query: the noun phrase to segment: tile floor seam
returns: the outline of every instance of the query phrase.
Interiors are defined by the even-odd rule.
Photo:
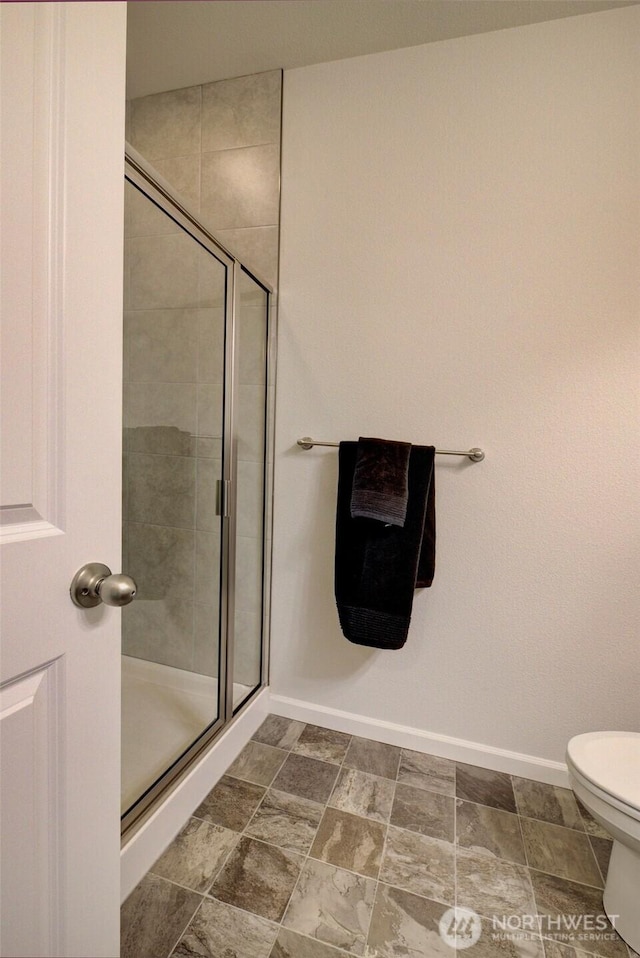
[[[286,928],[285,920],[303,872],[309,860],[316,861],[320,861],[324,864],[330,865],[333,863],[324,862],[320,859],[311,858],[311,850],[325,814],[329,807],[329,802],[335,790],[342,767],[350,767],[344,765],[349,748],[355,736],[351,735],[342,761],[340,765],[330,794],[324,806],[321,820],[316,829],[316,832],[310,846],[297,878],[296,882],[289,898],[281,919],[280,924],[282,928]],[[377,879],[374,893],[373,902],[364,940],[365,955],[369,945],[367,945],[376,897],[378,885]],[[349,869],[343,868],[341,869],[366,880],[369,876],[364,876]],[[385,826],[385,843],[388,830],[388,822]],[[378,872],[378,876],[382,865],[382,855]],[[357,816],[366,821],[370,821],[363,816]],[[331,866],[340,869],[342,866]],[[394,798],[395,796],[395,786],[394,788]],[[320,939],[312,939],[316,941]]]
[[[196,821],[203,822],[207,824],[219,824],[214,822],[213,822],[209,819],[203,818],[194,814],[193,814],[189,817],[196,820]],[[229,830],[233,831],[233,829],[229,829]],[[220,826],[223,827],[228,827],[226,826]]]
[[[196,909],[191,917],[178,936],[178,939],[173,947],[167,953],[167,958],[172,958],[173,955],[176,949],[188,931],[191,926],[191,924],[202,907],[205,900],[205,896],[203,896],[196,906]]]
[[[593,855],[596,861],[596,865],[598,869],[600,875],[603,882],[603,889],[606,883],[606,877],[603,873],[600,861],[598,857],[595,852],[595,849],[593,843],[592,838],[597,836],[592,836],[587,833],[587,838]]]
[[[583,813],[583,808],[579,800],[576,799],[576,803],[578,808],[579,819],[582,826],[582,830],[589,835],[587,828],[587,821]]]
[[[530,871],[550,877],[559,879],[570,883],[577,884],[583,887],[591,889],[601,894],[604,891],[602,887],[591,885],[586,882],[582,882],[573,878],[565,878],[562,876],[543,871],[542,869],[528,866]]]
[[[390,824],[390,819],[395,801],[396,789],[398,784],[397,779],[394,783],[392,800],[391,800],[389,812],[389,818],[385,824],[385,833],[383,842],[379,868],[374,891],[373,902],[369,923],[365,939],[365,955],[368,956],[369,950],[369,938],[371,930],[371,924],[373,920],[373,916],[378,899],[378,895],[381,882],[380,876],[382,869],[385,856]]]
[[[458,814],[457,779],[457,764],[454,762],[454,782],[454,848],[454,887],[453,902],[454,914],[457,914],[458,902]]]
[[[596,859],[596,863],[602,879],[603,883],[603,889],[606,884],[606,876],[603,872],[600,860],[596,854],[591,835],[587,835],[591,849]]]
[[[340,958],[344,955],[347,958],[368,958],[368,956],[357,956],[353,952],[342,949],[338,946],[332,945],[296,929],[291,929],[280,924],[277,928],[281,928],[306,940],[318,944],[325,945],[336,950]],[[270,958],[277,943],[277,936],[272,948],[269,957]],[[374,956],[369,956],[369,958],[374,958]]]
[[[146,874],[148,875],[152,875],[156,878],[160,879],[193,894],[199,895],[202,899],[206,893],[198,891],[192,888],[165,876],[154,872],[152,866]]]
[[[174,944],[167,953],[167,958],[171,956],[179,944],[201,906],[202,906],[204,899],[202,896],[201,899],[197,904],[193,913],[178,936]]]
[[[329,798],[325,804],[324,802],[322,815],[315,832],[307,853],[302,864],[295,882],[284,909],[279,923],[281,928],[285,928],[284,922],[292,900],[297,889],[303,872],[308,861],[309,861],[311,849],[325,813],[328,806],[328,801],[333,793],[339,776],[339,769],[338,771]],[[306,728],[310,723],[305,723],[304,727],[300,732],[296,740],[296,744]],[[349,742],[343,758],[343,763],[352,740],[354,736],[350,736]],[[294,754],[291,748],[290,754]]]
[[[518,812],[517,816],[519,832],[521,838],[525,859],[525,867],[529,868],[529,855],[527,849],[527,845],[525,839],[524,832],[522,824],[522,817]],[[514,794],[516,802],[516,806],[519,810],[518,798],[514,787]]]
[[[494,914],[486,914],[477,907],[470,910],[475,911],[478,916],[484,919],[489,922],[495,923],[498,916],[494,910]],[[539,920],[535,923],[538,927],[538,929],[535,933],[536,936],[542,938],[542,934],[539,928]],[[536,914],[530,917],[538,918],[540,917]],[[470,908],[470,906],[460,906],[466,908]]]
[[[207,894],[203,898],[209,902],[213,902],[225,908],[228,908],[238,912],[244,915],[248,915],[254,918],[258,918],[269,923],[275,927],[279,927],[279,922],[266,918],[235,904],[217,899],[212,896]]]
[[[398,756],[395,775],[395,781],[397,786],[399,780],[398,777],[400,773],[400,769],[402,762],[402,757],[403,751],[401,747],[397,746],[392,746],[398,749]]]
[[[366,936],[364,942],[365,955],[369,955],[369,936],[371,933],[371,924],[378,899],[378,894],[381,882],[380,873],[382,870],[382,865],[387,848],[387,842],[389,835],[389,828],[398,785],[398,776],[400,772],[400,761],[398,761],[398,767],[396,770],[396,778],[393,784],[393,793],[389,807],[389,816],[384,824],[384,839],[382,843],[382,851],[380,855],[380,864],[378,868],[378,876],[376,879],[376,886],[373,893],[373,903]],[[378,774],[375,778],[382,778]],[[400,753],[402,757],[402,750]]]
[[[583,829],[555,822],[551,822],[546,819],[540,818],[536,818],[535,816],[522,814],[518,813],[518,818],[530,821],[539,822],[545,825],[548,825],[557,828],[563,828],[581,835],[587,835],[587,837],[592,837]],[[600,836],[592,836],[596,838]]]
[[[514,779],[519,776],[510,775],[510,779],[513,792],[514,796],[514,800],[516,808],[516,813],[520,819],[521,816],[520,803],[518,796],[518,792],[515,786]]]
[[[517,796],[513,781],[514,776],[510,776],[516,807],[518,810],[517,819],[525,857],[525,863],[522,867],[525,869],[528,883],[531,894],[531,900],[533,905],[539,933],[541,934],[541,926],[537,899],[535,895],[535,890],[531,876],[531,869],[529,863],[529,856],[522,826],[522,817],[519,813],[519,808]]]
[[[529,888],[531,895],[530,900],[534,908],[535,916],[538,917],[537,904],[537,900],[535,896],[535,891],[532,880],[530,867],[526,865],[516,865],[515,867],[519,869],[523,868],[526,874],[526,878]],[[538,928],[539,926],[539,920],[538,922]]]
[[[262,806],[268,794],[271,789],[271,784],[265,788],[265,791],[254,811],[251,815],[249,819],[242,830],[239,834],[242,836],[247,834],[247,830],[254,818],[258,811]],[[248,835],[247,835],[247,837],[253,837]]]
[[[236,850],[241,836],[239,836],[237,840],[224,858],[216,872],[205,893],[208,897],[214,897],[208,895],[209,892],[219,877],[226,866],[231,856]],[[228,829],[230,831],[234,830]]]
[[[297,877],[282,914],[280,921],[280,926],[285,928],[284,922],[292,900],[300,881],[300,879],[307,863],[309,861],[311,848],[313,844],[313,839],[302,864]],[[322,817],[321,819],[318,827],[318,829],[322,821]]]
[[[553,871],[546,870],[527,864],[527,868],[549,876],[563,880],[583,885],[587,887],[595,888],[601,892],[604,890],[604,882],[602,886],[590,885],[589,883],[573,877]],[[597,872],[602,878],[598,862],[593,853],[593,849],[590,847],[591,852],[594,860]]]

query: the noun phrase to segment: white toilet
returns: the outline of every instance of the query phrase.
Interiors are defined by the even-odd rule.
[[[605,912],[619,934],[633,950],[640,953],[640,733],[606,731],[581,734],[571,739],[567,748],[567,764],[574,793],[591,814],[614,839],[613,849],[603,899]]]

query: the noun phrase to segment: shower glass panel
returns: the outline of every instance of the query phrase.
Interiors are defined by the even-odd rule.
[[[221,654],[221,555],[222,521],[216,498],[224,470],[225,312],[232,263],[217,258],[173,218],[130,181],[125,182],[124,427],[123,567],[135,578],[139,590],[135,602],[123,610],[123,768],[122,809],[124,814],[152,792],[160,778],[182,758],[204,732],[223,720],[219,683]]]
[[[265,486],[267,395],[267,306],[268,296],[263,287],[244,271],[240,271],[237,283],[235,316],[237,353],[236,365],[235,432],[237,472],[236,527],[233,668],[234,687],[233,706],[236,710],[261,682],[262,666],[263,600],[265,524]]]

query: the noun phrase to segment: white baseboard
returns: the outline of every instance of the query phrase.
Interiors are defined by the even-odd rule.
[[[541,758],[388,722],[271,693],[269,709],[272,713],[381,742],[478,766],[557,786],[570,787],[566,764]]]
[[[265,687],[234,720],[165,800],[140,827],[121,849],[121,902],[126,898],[173,839],[259,727],[269,711],[269,691]]]
[[[567,767],[562,763],[426,731],[271,693],[265,687],[222,734],[220,738],[123,847],[121,851],[121,901],[125,899],[166,848],[253,735],[269,712],[286,717],[420,752],[431,754],[553,785],[569,787]]]

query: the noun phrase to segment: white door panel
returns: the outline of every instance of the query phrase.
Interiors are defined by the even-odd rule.
[[[113,956],[118,955],[120,714],[120,612],[109,607],[82,612],[71,603],[68,586],[79,565],[98,560],[121,572],[121,371],[124,106],[126,3],[1,3],[2,44],[2,445],[0,498],[3,506],[0,732],[2,771],[0,956]]]

